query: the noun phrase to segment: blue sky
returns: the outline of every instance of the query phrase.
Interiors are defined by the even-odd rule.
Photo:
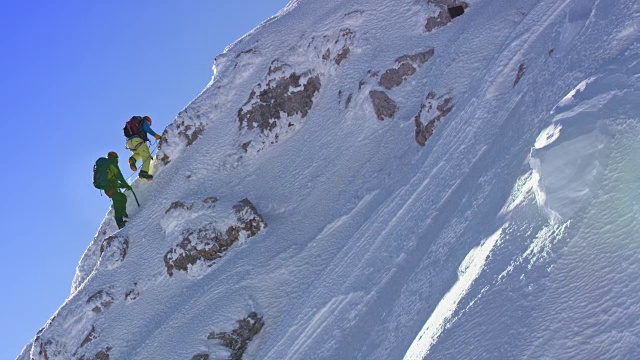
[[[285,6],[288,0],[88,1],[15,1],[4,1],[0,13],[0,116],[4,136],[0,142],[2,175],[0,186],[2,265],[0,308],[0,359],[13,359],[67,298],[78,261],[93,237],[110,204],[91,184],[91,172],[94,161],[112,149],[121,154],[121,167],[126,177],[130,173],[123,159],[127,158],[122,130],[125,121],[133,114],[146,114],[154,118],[153,129],[160,133],[189,102],[206,86],[212,75],[213,58],[231,43]]]

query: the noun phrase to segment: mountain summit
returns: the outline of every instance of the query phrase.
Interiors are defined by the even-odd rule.
[[[233,44],[216,58],[212,82],[165,129],[154,164],[155,181],[133,183],[142,207],[129,200],[129,223],[119,232],[110,212],[80,261],[69,298],[17,358],[45,360],[166,359],[511,359],[640,358],[640,91],[640,4],[635,0],[323,0],[292,0],[285,9]]]

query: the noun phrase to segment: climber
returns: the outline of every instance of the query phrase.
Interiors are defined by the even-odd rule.
[[[147,134],[152,135],[157,141],[162,137],[151,129],[152,119],[148,116],[133,116],[126,124],[124,128],[124,134],[127,139],[126,144],[127,148],[134,154],[128,160],[131,170],[135,172],[137,168],[136,164],[138,160],[142,159],[142,166],[138,177],[148,180],[152,180],[153,176],[149,172],[151,157],[148,145],[145,143],[149,141]]]
[[[93,179],[94,186],[99,189],[104,190],[108,197],[112,199],[113,203],[115,221],[119,229],[122,229],[127,222],[123,219],[129,217],[126,211],[127,197],[118,189],[123,188],[128,190],[132,190],[129,184],[127,183],[118,166],[118,154],[112,151],[108,153],[107,158],[102,157],[97,160],[94,166]]]

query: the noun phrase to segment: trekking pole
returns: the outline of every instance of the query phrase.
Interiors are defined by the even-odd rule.
[[[136,195],[132,188],[124,190],[126,191],[130,190],[131,191],[138,206],[140,207],[140,204]]]

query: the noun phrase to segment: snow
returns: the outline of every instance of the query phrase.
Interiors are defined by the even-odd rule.
[[[415,359],[421,360],[427,355],[432,345],[436,342],[439,335],[443,332],[451,317],[455,312],[461,299],[465,296],[474,281],[480,274],[485,264],[487,258],[493,249],[499,242],[502,230],[502,229],[484,241],[480,246],[473,249],[466,256],[458,270],[458,280],[442,299],[438,304],[421,331],[410,347],[405,355],[404,359],[410,360]]]
[[[152,182],[136,181],[133,185],[142,206],[129,199],[130,222],[119,233],[109,212],[78,266],[70,297],[17,359],[89,359],[101,352],[114,359],[190,358],[202,354],[225,359],[230,352],[208,334],[234,331],[240,319],[255,311],[266,323],[245,351],[244,359],[388,359],[637,358],[640,354],[640,243],[637,238],[639,224],[640,128],[639,121],[640,35],[637,30],[640,5],[634,1],[574,0],[470,1],[464,15],[432,31],[425,31],[425,22],[448,1],[297,0],[216,57],[214,79],[165,131]],[[435,55],[396,86],[386,90],[379,82],[381,73],[398,66],[398,58],[432,49]],[[424,146],[417,144],[415,118],[424,107],[427,121],[445,98],[451,98],[451,111],[438,110],[441,117]],[[378,119],[369,92],[382,90],[396,105],[393,115]],[[167,264],[200,256],[209,258],[173,268]],[[264,221],[263,225],[249,207],[238,207],[246,197]]]

